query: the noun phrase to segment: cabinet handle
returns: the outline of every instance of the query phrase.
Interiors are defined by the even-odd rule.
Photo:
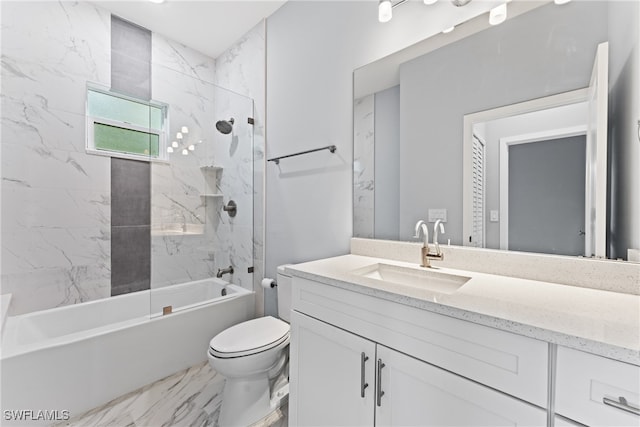
[[[618,401],[604,397],[602,402],[605,404],[630,413],[640,416],[640,408],[630,404],[625,397],[620,396]]]
[[[381,359],[378,359],[377,364],[377,406],[380,407],[381,405],[381,399],[384,394],[385,394],[383,390],[382,389],[382,384],[381,377],[382,369],[386,366],[382,361]]]
[[[365,364],[369,359],[369,358],[363,351],[361,354],[361,397],[364,398],[365,396],[365,390],[368,386],[368,383],[365,382]]]

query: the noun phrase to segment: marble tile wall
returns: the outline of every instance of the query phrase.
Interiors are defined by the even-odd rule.
[[[169,163],[153,163],[151,171],[152,192],[151,199],[152,242],[151,273],[152,288],[215,276],[214,254],[212,237],[207,219],[207,208],[201,195],[205,193],[205,176],[199,167],[209,164],[210,151],[209,146],[213,137],[213,108],[215,89],[212,83],[215,65],[213,59],[154,32],[152,39],[152,94],[154,99],[169,104],[169,142],[176,141],[180,145],[168,156]],[[185,125],[188,130],[181,141],[175,137]],[[182,233],[185,226],[196,230],[190,234]],[[181,155],[184,148],[189,151],[188,156]],[[194,151],[188,150],[188,145],[194,145]]]
[[[110,86],[110,13],[87,2],[2,2],[2,83],[2,138],[0,146],[2,161],[1,292],[14,294],[9,314],[17,314],[107,297],[110,293],[111,267],[111,231],[110,158],[84,154],[86,81]],[[215,60],[154,33],[152,40],[152,95],[155,100],[170,103],[170,128],[172,137],[183,126],[190,127],[189,140],[197,144],[192,156],[173,155],[170,165],[154,163],[152,169],[152,287],[212,276],[218,268],[233,264],[239,267],[231,281],[252,289],[253,274],[246,272],[261,241],[253,243],[254,156],[264,158],[264,137],[255,154],[247,117],[256,116],[259,133],[263,135],[264,108],[254,111],[252,100],[244,95],[259,94],[264,100],[264,31],[252,31],[219,60],[222,71],[217,76]],[[221,203],[203,200],[200,195],[213,187],[224,194],[225,204],[231,197],[239,204],[238,217],[231,219],[223,212]],[[215,121],[232,116],[238,119],[233,135],[220,135],[214,128]],[[158,229],[178,223],[190,225],[194,233],[157,233]],[[225,169],[213,179],[199,167],[219,163]],[[218,87],[213,84],[228,85],[242,96]],[[237,89],[238,85],[252,88],[248,92]]]
[[[256,313],[261,314],[263,310],[263,293],[259,283],[264,276],[264,195],[265,149],[265,89],[266,83],[265,74],[266,70],[265,21],[258,24],[225,52],[216,59],[216,66],[215,83],[254,100],[253,116],[255,120],[253,128],[253,246],[253,287],[256,292]]]
[[[375,150],[375,94],[370,94],[354,101],[354,199],[353,204],[354,214],[353,233],[355,237],[374,238],[374,195],[375,185],[374,172]]]
[[[252,254],[253,186],[252,129],[246,120],[253,115],[253,101],[249,98],[214,85],[216,66],[214,60],[162,36],[154,33],[152,67],[154,99],[170,104],[170,138],[179,142],[180,147],[170,154],[168,164],[152,164],[152,283],[152,288],[210,277],[219,269],[234,265],[234,276],[228,277],[233,283],[252,289],[252,275],[247,269],[253,265]],[[222,135],[214,128],[217,120],[227,120],[232,117],[236,120],[230,135]],[[168,224],[185,224],[199,231],[188,234],[165,232]],[[231,199],[238,204],[238,215],[232,219],[222,208]],[[190,130],[181,141],[175,138],[184,125]],[[182,148],[192,144],[196,148],[186,156],[181,155]],[[204,194],[221,194],[221,198],[203,197]],[[219,166],[223,169],[217,172],[206,168],[210,166]]]
[[[109,157],[89,156],[84,153],[86,81],[110,85],[110,14],[86,2],[1,2],[2,55],[1,86],[2,125],[0,149],[2,160],[2,219],[1,234],[2,258],[1,275],[2,293],[13,293],[10,315],[107,297],[110,291],[110,161]]]

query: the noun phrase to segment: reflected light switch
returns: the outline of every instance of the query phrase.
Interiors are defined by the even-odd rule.
[[[446,223],[447,221],[447,209],[442,208],[440,209],[428,209],[428,222],[432,223],[438,220],[439,219]]]
[[[499,211],[497,210],[491,210],[490,213],[490,222],[498,222],[499,220]]]

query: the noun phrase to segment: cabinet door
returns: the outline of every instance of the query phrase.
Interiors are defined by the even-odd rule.
[[[374,426],[374,381],[375,343],[297,312],[293,311],[291,316],[290,375],[290,401],[289,406],[290,426]]]
[[[489,426],[546,425],[546,411],[449,372],[380,345],[378,345],[376,364],[383,363],[382,367],[378,371],[381,397],[379,407],[376,401],[376,426]]]

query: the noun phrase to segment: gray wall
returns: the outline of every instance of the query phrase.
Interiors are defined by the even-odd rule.
[[[400,184],[401,194],[400,237],[404,239],[410,236],[415,221],[426,216],[428,208],[448,208],[447,236],[453,244],[462,244],[462,165],[463,115],[584,87],[588,85],[597,44],[607,40],[607,4],[599,2],[572,2],[561,7],[550,4],[404,64],[401,68],[401,137]],[[568,56],[567,46],[572,46]],[[419,192],[422,198],[414,197]],[[431,181],[433,185],[422,185]]]
[[[584,235],[580,235],[580,231],[584,231],[586,135],[531,143],[512,145],[509,150],[509,249],[528,252],[548,253],[564,255],[584,255]]]
[[[378,239],[399,240],[399,180],[400,104],[400,87],[396,86],[375,94],[375,171],[374,236]]]
[[[290,1],[270,16],[267,22],[267,158],[336,143],[338,150],[334,155],[326,151],[283,160],[278,167],[271,162],[266,166],[266,276],[275,277],[277,265],[290,262],[299,262],[347,253],[352,232],[353,70],[439,32],[441,24],[428,7],[418,2],[411,2],[395,10],[393,21],[381,25],[377,19],[377,6],[375,2],[351,1]]]

